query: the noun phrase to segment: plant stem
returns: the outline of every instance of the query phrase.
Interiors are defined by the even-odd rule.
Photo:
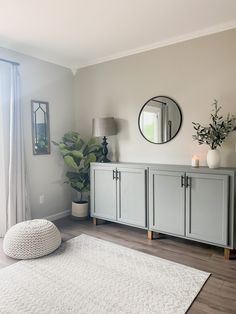
[[[83,196],[83,192],[81,190],[80,195],[80,202],[82,202]]]

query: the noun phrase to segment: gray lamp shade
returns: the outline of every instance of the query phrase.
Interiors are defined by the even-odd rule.
[[[117,129],[116,125],[115,120],[113,117],[107,117],[103,118],[94,118],[92,122],[92,133],[94,137],[99,137],[115,135],[117,134]]]

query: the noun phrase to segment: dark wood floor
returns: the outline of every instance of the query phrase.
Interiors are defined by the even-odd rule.
[[[195,314],[199,313],[216,314],[231,313],[236,314],[236,260],[225,261],[223,258],[223,249],[171,237],[164,237],[160,239],[152,240],[147,240],[147,232],[143,230],[113,223],[108,223],[96,226],[89,221],[80,222],[72,220],[69,218],[64,218],[55,222],[61,232],[63,240],[68,240],[83,233],[141,251],[153,255],[209,272],[212,274],[191,307],[188,313]],[[0,240],[0,268],[15,262],[14,260],[6,257],[2,251],[2,240]]]

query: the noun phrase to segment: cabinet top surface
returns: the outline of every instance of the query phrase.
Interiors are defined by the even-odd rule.
[[[142,167],[149,168],[152,170],[158,169],[163,170],[183,171],[186,172],[195,172],[200,173],[204,171],[204,173],[213,173],[217,174],[222,173],[227,173],[231,174],[236,172],[236,168],[228,167],[222,167],[214,169],[209,168],[205,166],[197,167],[193,167],[189,165],[166,164],[141,163],[129,162],[112,162],[106,163],[93,162],[92,161],[91,166],[112,167],[133,167],[131,168]]]

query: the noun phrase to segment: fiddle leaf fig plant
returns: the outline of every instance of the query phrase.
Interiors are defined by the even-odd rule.
[[[200,123],[192,122],[194,129],[195,131],[196,129],[196,134],[192,136],[193,140],[197,140],[200,145],[205,144],[209,145],[212,150],[215,150],[218,146],[220,147],[223,142],[226,138],[230,132],[236,130],[236,128],[233,124],[235,118],[230,114],[229,113],[225,119],[220,113],[219,113],[222,107],[218,105],[218,101],[214,100],[212,112],[210,116],[210,122],[208,126],[202,126]]]
[[[102,156],[102,149],[100,145],[98,145],[95,138],[91,138],[87,143],[82,140],[79,133],[72,131],[65,133],[60,143],[53,142],[53,144],[57,145],[63,158],[65,163],[70,170],[66,174],[67,179],[66,183],[70,184],[71,187],[80,193],[80,202],[84,201],[83,200],[83,192],[89,192],[90,188],[90,163],[92,162],[99,161]]]

